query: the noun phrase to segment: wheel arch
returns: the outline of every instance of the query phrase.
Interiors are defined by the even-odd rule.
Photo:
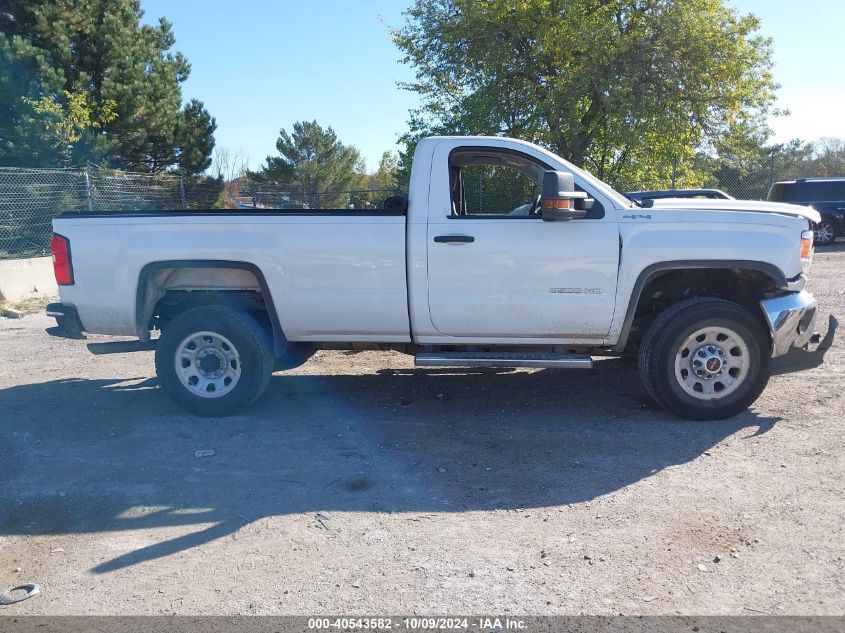
[[[288,346],[268,284],[262,270],[252,262],[225,260],[163,260],[146,264],[139,273],[136,291],[135,310],[135,327],[140,340],[145,341],[150,339],[150,330],[148,325],[159,300],[164,297],[168,288],[167,284],[158,285],[156,274],[167,270],[175,271],[203,269],[221,271],[216,275],[211,275],[205,283],[200,283],[195,289],[216,289],[219,285],[211,282],[233,271],[242,273],[241,280],[251,285],[241,286],[242,290],[258,289],[262,296],[272,331],[274,353],[279,357],[283,356]],[[236,291],[237,285],[230,288]]]
[[[769,262],[750,260],[677,260],[656,263],[646,267],[639,274],[633,286],[618,340],[613,349],[616,352],[623,352],[627,347],[634,323],[644,298],[648,296],[647,289],[653,284],[667,275],[691,275],[706,271],[712,273],[720,271],[724,274],[734,276],[749,273],[756,275],[759,280],[764,280],[775,289],[787,289],[789,281],[781,269]],[[722,297],[718,293],[706,296]]]

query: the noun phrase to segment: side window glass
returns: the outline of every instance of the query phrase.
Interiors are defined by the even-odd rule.
[[[541,191],[539,179],[509,166],[493,165],[469,165],[462,168],[461,173],[464,187],[465,205],[465,215],[472,216],[517,216],[528,217],[531,212],[537,212],[536,201]]]
[[[526,218],[541,219],[541,199],[543,176],[550,167],[538,160],[520,152],[490,148],[458,148],[450,154],[449,165],[451,208],[450,217],[459,218]],[[604,218],[604,209],[596,200],[594,205],[585,218]],[[576,190],[584,190],[576,184]]]

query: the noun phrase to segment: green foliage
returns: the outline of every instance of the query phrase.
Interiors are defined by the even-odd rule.
[[[536,180],[513,168],[494,165],[468,165],[461,168],[464,181],[464,191],[466,200],[467,214],[505,214],[523,205],[531,203],[540,192],[539,185]]]
[[[84,177],[80,173],[67,170],[37,171],[0,169],[0,259],[39,256],[49,252],[49,237],[52,230],[51,221],[58,210],[82,210],[87,208]]]
[[[813,143],[805,143],[797,138],[785,144],[766,145],[760,137],[747,139],[743,142],[731,142],[721,146],[718,155],[713,156],[701,153],[696,159],[696,171],[702,175],[704,185],[720,188],[738,197],[750,199],[760,199],[765,198],[772,183],[777,181],[805,177],[845,176],[845,140],[825,138]]]
[[[184,195],[186,209],[232,208],[225,196],[225,184],[222,178],[218,177],[196,176],[185,176],[182,180],[181,185]]]
[[[845,175],[845,139],[824,138],[813,144],[812,161],[813,176],[841,176]]]
[[[503,134],[537,142],[621,188],[662,179],[666,165],[675,165],[675,171],[692,172],[695,153],[736,127],[753,125],[770,110],[776,86],[771,75],[771,41],[758,35],[759,22],[754,16],[739,14],[719,0],[417,0],[408,12],[406,26],[394,32],[394,40],[416,71],[416,80],[405,86],[421,95],[423,106],[412,114],[403,169],[418,137],[433,133],[472,134]]]
[[[372,189],[383,190],[398,190],[400,186],[399,178],[400,174],[399,167],[399,157],[395,152],[385,151],[381,156],[378,167],[371,179],[370,185]]]
[[[312,208],[323,207],[346,206],[349,196],[326,196],[324,193],[366,188],[365,168],[359,151],[354,146],[342,144],[331,127],[323,128],[315,121],[294,122],[292,133],[282,129],[276,145],[279,156],[268,156],[260,172],[249,174],[256,182],[280,184],[304,192]]]
[[[98,112],[94,112],[86,94],[80,91],[72,92],[63,90],[64,103],[59,102],[52,96],[43,96],[37,101],[24,96],[23,100],[41,118],[41,122],[49,139],[54,143],[54,147],[64,154],[68,163],[73,144],[79,141],[86,130],[98,129],[111,122],[118,116],[115,112],[116,103],[110,99],[103,101]]]
[[[212,161],[211,157],[214,146],[214,139],[213,135],[216,128],[216,123],[199,100],[193,99],[181,110],[176,129],[176,137],[178,152],[178,168],[183,172],[191,174],[201,173],[210,167]]]
[[[127,169],[157,172],[176,167],[190,174],[206,168],[213,144],[214,121],[197,100],[182,107],[181,85],[190,74],[190,66],[182,54],[171,52],[175,41],[170,24],[163,17],[156,26],[141,24],[140,0],[7,0],[0,27],[0,165],[52,166],[67,156],[75,163],[89,161]],[[116,115],[107,121],[100,119],[101,125],[75,129],[80,139],[69,149],[53,142],[54,132],[44,127],[43,116],[32,105],[49,106],[50,102],[70,104],[65,93],[84,96],[84,106],[98,117],[107,111]]]

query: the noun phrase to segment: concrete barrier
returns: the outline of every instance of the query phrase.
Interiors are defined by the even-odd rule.
[[[51,257],[39,257],[35,258],[10,260],[0,260],[0,298],[10,303],[17,303],[32,298],[53,296],[59,293],[54,275]]]

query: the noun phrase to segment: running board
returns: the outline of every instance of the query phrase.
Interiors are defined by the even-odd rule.
[[[562,353],[495,352],[436,352],[432,353],[420,353],[415,356],[415,365],[425,367],[473,367],[514,368],[518,367],[543,368],[590,369],[593,365],[592,358],[588,355],[582,355]]]

